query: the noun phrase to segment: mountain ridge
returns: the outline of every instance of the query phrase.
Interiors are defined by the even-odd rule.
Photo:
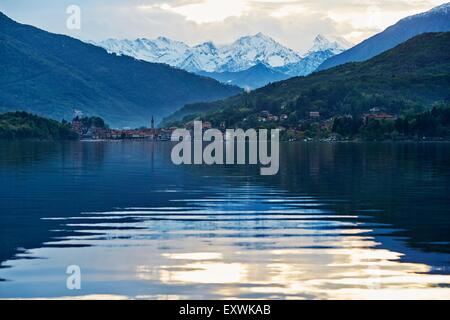
[[[367,39],[355,46],[341,53],[331,57],[323,62],[316,70],[319,71],[327,69],[350,62],[358,62],[367,60],[408,40],[420,34],[428,32],[445,32],[450,31],[450,2],[442,5],[435,7],[428,11],[407,17],[400,20],[395,24],[387,28],[383,31]]]

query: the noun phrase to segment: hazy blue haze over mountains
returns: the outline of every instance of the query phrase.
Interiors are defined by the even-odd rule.
[[[239,86],[245,89],[250,89],[248,90],[259,88],[264,86],[270,82],[275,82],[285,80],[290,77],[285,73],[276,70],[261,63],[248,69],[243,71],[233,72],[216,72],[218,73],[210,72],[198,72],[198,74],[213,78],[221,82]]]
[[[448,3],[437,7],[427,12],[404,18],[394,25],[389,27],[384,31],[366,40],[352,48],[340,54],[333,56],[321,64],[318,68],[319,71],[350,62],[364,61],[369,59],[404,42],[417,35],[428,32],[443,32],[450,31],[450,3]]]
[[[118,127],[128,126],[132,127],[148,125],[152,115],[159,119],[173,112],[187,103],[216,100],[239,93],[240,88],[224,85],[214,80],[196,75],[162,64],[157,64],[140,61],[126,56],[120,57],[109,54],[103,49],[66,36],[52,34],[31,26],[19,24],[0,13],[0,112],[22,110],[39,114],[59,120],[72,118],[74,108],[88,114],[102,117],[113,126]]]

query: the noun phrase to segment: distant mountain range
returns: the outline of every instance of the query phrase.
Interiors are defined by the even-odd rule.
[[[0,112],[23,110],[56,119],[71,119],[75,109],[87,115],[99,116],[115,127],[135,127],[149,125],[152,116],[159,119],[175,111],[187,103],[215,100],[240,93],[241,89],[236,87],[222,84],[215,80],[197,75],[162,64],[149,63],[125,56],[121,57],[109,54],[103,49],[66,36],[52,34],[34,27],[20,24],[0,13]]]
[[[194,104],[187,105],[167,119],[167,121],[178,120],[189,115],[188,121],[193,120],[195,114],[202,119],[210,121],[216,126],[223,122],[232,127],[257,127],[261,125],[257,120],[260,112],[266,110],[275,115],[287,115],[286,125],[297,125],[299,120],[308,119],[310,111],[319,112],[323,120],[338,115],[360,115],[375,107],[383,111],[398,114],[405,112],[421,112],[436,103],[448,103],[450,99],[450,32],[445,33],[428,33],[417,36],[412,39],[365,62],[351,63],[303,77],[296,77],[269,85],[263,88],[215,102]]]
[[[447,3],[434,8],[427,12],[407,17],[401,20],[397,23],[384,31],[368,39],[348,50],[332,57],[325,61],[318,67],[318,71],[323,70],[350,62],[365,61],[408,40],[417,35],[428,32],[443,32],[450,31],[450,3]]]
[[[221,46],[208,42],[192,47],[182,42],[172,40],[162,37],[152,40],[148,39],[124,40],[108,39],[97,44],[111,53],[131,56],[137,59],[151,62],[164,63],[191,72],[211,77],[225,83],[237,85],[243,88],[252,89],[261,87],[269,83],[286,79],[293,76],[302,76],[312,73],[324,60],[343,51],[351,45],[343,40],[330,41],[323,34],[316,37],[312,48],[304,56],[299,53],[280,44],[273,39],[261,33],[252,36],[242,37],[229,45]]]

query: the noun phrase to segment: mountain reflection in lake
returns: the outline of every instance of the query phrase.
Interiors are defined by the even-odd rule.
[[[197,299],[250,298],[305,299],[450,298],[450,205],[450,143],[407,144],[320,144],[286,143],[281,146],[280,175],[272,177],[259,176],[259,167],[225,166],[173,166],[170,161],[171,143],[135,142],[81,142],[60,144],[20,142],[0,144],[0,280],[0,298],[58,298],[62,297],[168,299],[184,298]],[[76,292],[66,289],[66,267],[77,264],[82,269],[82,289]]]

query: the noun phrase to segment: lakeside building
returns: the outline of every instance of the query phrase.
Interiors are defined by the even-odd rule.
[[[177,128],[160,128],[156,129],[155,126],[154,118],[151,119],[151,128],[129,129],[131,128],[119,129],[112,129],[105,127],[87,127],[85,122],[77,116],[71,123],[72,130],[78,134],[81,139],[106,140],[140,140],[163,141],[170,141],[173,132]]]
[[[309,111],[309,117],[313,119],[320,119],[321,115],[320,116],[320,112],[315,111],[311,111],[310,113]]]
[[[104,140],[111,139],[112,135],[110,130],[106,128],[94,128],[93,127],[91,137],[92,135],[92,139],[99,140]]]
[[[119,140],[122,139],[131,140],[129,139],[138,140],[164,141],[170,141],[173,131],[177,128],[163,128],[159,129],[138,129],[132,130],[134,129],[122,130],[112,130],[111,139]]]
[[[84,135],[83,134],[83,125],[81,121],[77,116],[76,118],[74,118],[71,124],[71,126],[72,130],[80,136]]]
[[[391,120],[393,121],[397,119],[397,116],[386,113],[372,113],[368,114],[364,114],[363,116],[363,120],[365,124],[366,123],[370,120],[372,119],[375,120]]]

